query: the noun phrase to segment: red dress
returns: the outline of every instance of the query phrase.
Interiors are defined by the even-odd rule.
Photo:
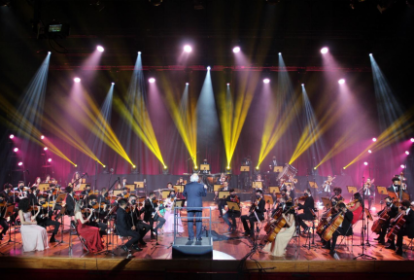
[[[362,219],[362,210],[363,210],[362,206],[360,206],[354,211],[353,212],[353,216],[352,225],[356,223],[358,221]]]
[[[80,223],[82,222],[78,221],[77,226],[77,230],[80,236],[84,238],[86,247],[87,247],[90,252],[94,253],[100,251],[104,249],[104,247],[99,231],[99,229],[100,228]]]

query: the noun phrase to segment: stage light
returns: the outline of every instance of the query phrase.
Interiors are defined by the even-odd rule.
[[[343,167],[343,170],[347,169],[345,168],[347,167]]]
[[[115,85],[115,83],[113,82],[110,84]]]
[[[227,83],[227,86],[230,86],[230,83]]]
[[[135,169],[136,167],[136,165],[132,165],[132,168]]]
[[[241,47],[237,46],[233,48],[233,53],[239,53],[240,52],[240,48]]]
[[[376,211],[376,207],[374,205],[372,208],[371,206],[371,211],[375,211],[374,212]]]
[[[281,51],[280,53],[279,51],[278,55],[282,55]]]
[[[256,166],[256,170],[259,170],[261,168],[258,166]]]
[[[372,151],[373,150],[368,150],[368,154],[369,152],[371,155]]]
[[[52,162],[52,158],[49,158],[48,161],[49,163]]]
[[[312,169],[317,170],[317,167],[315,167]]]
[[[104,52],[104,48],[102,46],[98,45],[97,48],[98,51],[100,52]]]
[[[156,79],[155,81],[155,78],[149,78],[148,82],[149,80],[149,83],[155,83]]]
[[[198,166],[196,164],[194,167],[194,170],[198,170]]]
[[[16,153],[17,153],[19,149],[17,147],[12,150]]]
[[[188,53],[192,52],[192,47],[189,45],[185,45],[184,47],[184,51]]]
[[[44,135],[41,135],[40,139],[41,138],[42,141],[45,137]]]
[[[19,161],[18,166],[22,166],[23,164],[23,162],[20,162]]]
[[[187,86],[190,84],[187,82],[186,85]]]
[[[209,66],[207,66],[207,70],[210,71],[211,69],[211,67]]]
[[[364,162],[364,165],[367,166],[368,164],[368,162]]]
[[[75,83],[78,83],[82,80],[78,77],[75,77],[74,80]]]
[[[15,136],[12,134],[9,136],[10,139],[14,139]]]
[[[372,141],[375,142],[377,141],[377,138],[374,137],[373,139],[372,137]]]
[[[342,85],[343,84],[345,83],[345,79],[341,79],[337,81],[339,82],[338,83]]]
[[[74,164],[75,169],[77,167],[79,166],[76,164]]]
[[[102,165],[103,168],[106,168],[106,165]]]
[[[405,151],[405,154],[408,155],[410,154],[409,151]]]
[[[228,166],[227,165],[226,170],[230,170],[231,168],[232,167]]]
[[[306,85],[304,84],[303,82],[301,85],[302,87]]]
[[[141,54],[141,51],[138,51],[138,54]]]
[[[405,167],[405,165],[403,163],[400,167],[404,169]]]
[[[324,54],[328,53],[329,49],[327,47],[323,47],[320,51],[323,55]]]
[[[49,50],[48,52],[49,56],[51,53]]]
[[[270,83],[270,79],[266,78],[264,80],[263,78],[263,83],[267,84]]]
[[[131,174],[139,174],[138,169],[136,165],[132,165]]]
[[[163,175],[168,175],[169,174],[168,167],[169,166],[164,165],[163,168]]]
[[[374,55],[371,53],[369,53],[369,56],[372,57]]]
[[[42,150],[47,151],[48,149],[48,147],[44,147],[44,149]]]
[[[168,168],[165,164],[163,167],[164,169],[168,169]]]
[[[411,138],[410,141],[413,142],[414,142],[414,138]]]

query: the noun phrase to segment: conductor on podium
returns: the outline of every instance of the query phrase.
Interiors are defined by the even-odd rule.
[[[189,236],[188,240],[191,241],[194,239],[193,218],[196,217],[196,237],[197,241],[201,241],[202,219],[200,219],[202,216],[202,197],[205,197],[207,194],[207,186],[202,184],[198,183],[200,177],[196,174],[193,174],[190,178],[190,183],[185,185],[183,194],[187,200],[187,205],[190,209],[187,210],[188,224],[188,230]]]

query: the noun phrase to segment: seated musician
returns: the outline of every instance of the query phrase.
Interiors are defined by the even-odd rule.
[[[404,215],[405,222],[401,229],[397,232],[397,248],[394,243],[394,239],[389,240],[390,244],[389,246],[385,247],[387,249],[396,250],[396,254],[402,256],[403,254],[403,240],[404,236],[408,236],[409,239],[414,238],[414,202],[409,202],[408,200],[404,200],[401,207],[399,208],[399,212],[396,217],[390,220],[391,225],[396,222],[395,220],[399,213]]]
[[[103,250],[104,248],[103,242],[98,228],[94,226],[88,225],[93,215],[95,209],[82,210],[79,203],[75,203],[74,214],[76,227],[78,234],[85,240],[85,244],[88,250],[93,253]],[[85,211],[87,216],[85,219],[81,211]]]
[[[332,207],[328,209],[323,213],[317,229],[317,233],[321,238],[321,235],[323,231],[324,227],[332,217],[334,215],[338,213],[338,206],[337,208],[338,203],[337,198],[333,196],[331,199],[331,201]],[[322,238],[321,239],[321,240],[321,241],[324,246],[328,243]]]
[[[129,252],[131,247],[139,251],[143,251],[138,245],[140,239],[140,235],[136,230],[136,226],[132,224],[132,220],[129,213],[126,212],[126,208],[128,203],[126,199],[120,199],[118,202],[117,216],[116,223],[116,230],[117,234],[126,237],[133,237],[121,247],[124,251]]]
[[[13,201],[13,195],[11,193],[12,188],[13,188],[12,184],[6,183],[5,183],[3,187],[3,191],[0,193],[4,195],[4,201],[10,203],[14,202]]]
[[[30,205],[38,205],[38,201],[37,196],[39,193],[39,191],[36,186],[32,187],[31,186],[28,197]]]
[[[333,188],[334,195],[331,197],[331,201],[333,198],[336,202],[343,201],[344,201],[344,199],[341,194],[342,193],[342,189],[340,187],[337,187]]]
[[[264,219],[265,206],[265,202],[263,198],[263,194],[262,190],[258,189],[255,193],[255,200],[252,205],[250,209],[250,214],[241,216],[241,218],[245,232],[244,234],[245,236],[249,236],[253,239],[255,234],[254,231],[254,223],[258,220],[263,221]],[[248,220],[250,223],[250,229],[247,222]]]
[[[286,179],[282,178],[280,180],[279,186],[280,184],[280,191],[287,190],[287,186],[288,186],[286,183]]]
[[[180,177],[178,181],[176,183],[177,186],[184,186],[185,184],[183,177]]]
[[[351,212],[353,212],[353,216],[352,225],[353,225],[358,221],[362,219],[363,217],[364,202],[360,194],[361,193],[354,193],[353,201],[352,202],[350,206],[348,207]]]
[[[303,234],[306,234],[310,228],[304,223],[304,220],[310,221],[314,219],[314,213],[313,215],[314,207],[314,200],[311,194],[311,193],[310,189],[306,189],[304,193],[305,199],[305,200],[304,204],[298,204],[298,209],[302,209],[304,213],[297,215],[297,220],[301,227],[304,229]]]
[[[107,228],[107,224],[100,222],[103,217],[105,216],[106,210],[106,205],[101,208],[97,201],[97,196],[93,194],[92,194],[88,196],[88,197],[86,206],[83,208],[94,209],[94,214],[90,219],[88,223],[88,225],[98,227],[102,236],[105,233]]]
[[[164,223],[165,223],[165,219],[163,218],[157,213],[158,209],[158,205],[156,202],[156,197],[155,192],[150,192],[149,196],[145,201],[145,206],[144,204],[145,209],[144,220],[150,224],[151,230],[151,239],[155,239],[157,234],[158,234],[158,229],[163,227]],[[157,226],[154,229],[154,222],[159,222]]]
[[[122,191],[123,198],[126,198],[126,200],[129,196],[129,188],[125,187],[124,188],[123,186]]]
[[[5,217],[5,213],[7,209],[7,198],[5,194],[4,193],[0,193],[0,226],[2,227],[2,231],[0,234],[0,240],[3,240],[3,236],[6,235],[7,231],[9,228],[9,226],[6,219],[3,217]]]
[[[167,185],[167,189],[170,190],[174,190],[174,187],[172,183],[170,181]]]
[[[380,212],[379,211],[377,216],[379,216],[385,211],[387,211],[389,218],[382,224],[381,231],[379,235],[375,240],[378,240],[379,245],[380,244],[385,245],[385,236],[390,225],[390,219],[394,218],[398,213],[398,209],[399,208],[394,205],[391,197],[386,197],[385,200],[386,207],[382,210]]]
[[[228,226],[229,226],[228,231],[235,230],[236,228],[236,218],[241,216],[241,212],[236,210],[228,209],[228,211],[223,215],[223,219]],[[230,189],[230,194],[225,200],[225,202],[233,202],[238,204],[238,205],[240,209],[240,201],[236,194],[234,189]],[[232,221],[232,224],[229,220],[229,217]]]
[[[224,210],[225,205],[227,205],[224,198],[219,198],[219,192],[225,192],[229,191],[228,182],[224,182],[223,187],[222,187],[216,192],[215,193],[215,200],[217,201],[219,213],[219,218],[222,218],[223,212],[223,208]]]
[[[105,203],[106,205],[110,205],[110,202],[108,192],[106,188],[103,188],[100,195],[99,195],[97,199],[98,203]]]
[[[288,196],[288,201],[289,199],[293,201],[294,200],[296,196],[291,184],[286,184],[286,190],[285,188],[286,193],[285,191],[287,198]]]
[[[273,256],[277,257],[281,257],[285,256],[286,252],[286,248],[289,242],[292,238],[295,232],[295,213],[292,202],[288,202],[281,206],[283,210],[282,215],[286,222],[285,226],[284,226],[276,236],[275,240],[271,243],[267,243],[263,250],[263,251],[268,253]],[[276,220],[271,219],[270,223],[275,223]]]
[[[137,198],[135,195],[131,195],[128,199],[129,207],[131,207],[131,213],[132,219],[134,223],[136,230],[139,234],[139,243],[143,246],[147,245],[146,244],[146,243],[143,239],[144,237],[151,228],[148,224],[144,223],[142,219],[141,218],[141,214],[145,212],[145,208],[143,206],[140,210],[139,208]]]
[[[343,212],[344,218],[342,222],[338,227],[332,234],[332,236],[331,240],[327,241],[324,247],[322,248],[329,249],[330,251],[330,255],[334,257],[335,259],[339,259],[337,255],[336,254],[335,249],[337,241],[338,236],[340,235],[345,236],[349,236],[353,234],[352,227],[353,213],[347,209],[346,205],[345,204],[341,202],[335,206],[337,211],[340,212],[336,215],[341,215],[339,214]],[[333,216],[329,218],[328,218],[330,222],[338,216]]]
[[[44,182],[42,183],[49,184],[51,180],[51,176],[48,174],[47,174]]]
[[[177,198],[177,197],[174,190],[171,190],[168,196],[164,201],[165,210],[164,217],[166,221],[166,222],[164,226],[164,233],[173,233],[174,231],[174,209]],[[181,218],[177,218],[177,223],[176,228],[178,233],[183,233],[184,231]],[[177,215],[180,216],[180,212],[178,211]]]
[[[83,195],[83,199],[87,199],[87,198],[91,193],[91,188],[90,184],[87,184],[85,187],[84,191],[82,191],[81,195]]]
[[[52,235],[49,241],[51,243],[57,242],[56,241],[55,237],[58,232],[60,225],[61,224],[57,221],[52,220],[52,216],[53,212],[52,207],[47,208],[49,207],[44,208],[43,205],[47,204],[46,199],[43,195],[38,198],[38,204],[35,204],[41,206],[40,212],[39,213],[36,217],[37,224],[45,228],[48,226],[53,226],[54,228]]]

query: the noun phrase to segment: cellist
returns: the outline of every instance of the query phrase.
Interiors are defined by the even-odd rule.
[[[403,217],[405,221],[405,222],[401,229],[398,231],[397,236],[397,249],[394,244],[394,239],[390,240],[391,243],[390,246],[386,247],[388,249],[396,249],[396,254],[402,256],[403,254],[402,248],[403,246],[403,237],[407,235],[409,239],[414,238],[414,201],[410,203],[408,200],[403,200],[401,208],[400,206],[399,213],[400,213],[404,215]],[[393,219],[391,219],[390,221],[391,225],[393,223]]]
[[[353,213],[347,209],[346,205],[344,203],[340,203],[336,206],[339,216],[342,212],[344,217],[344,218],[342,222],[338,227],[333,233],[331,239],[327,241],[326,245],[322,248],[328,249],[330,250],[329,254],[336,259],[340,259],[339,258],[336,254],[335,249],[337,241],[337,239],[339,235],[348,236],[353,234],[352,227]],[[331,217],[330,221],[334,221],[338,216],[336,216],[332,218]]]
[[[386,207],[378,213],[378,217],[386,211],[387,211],[389,218],[385,221],[383,222],[379,236],[374,240],[378,240],[379,245],[380,244],[385,245],[385,236],[387,232],[387,230],[390,225],[390,219],[395,217],[398,213],[398,207],[395,206],[391,197],[389,197],[389,196],[385,198],[385,201]]]

